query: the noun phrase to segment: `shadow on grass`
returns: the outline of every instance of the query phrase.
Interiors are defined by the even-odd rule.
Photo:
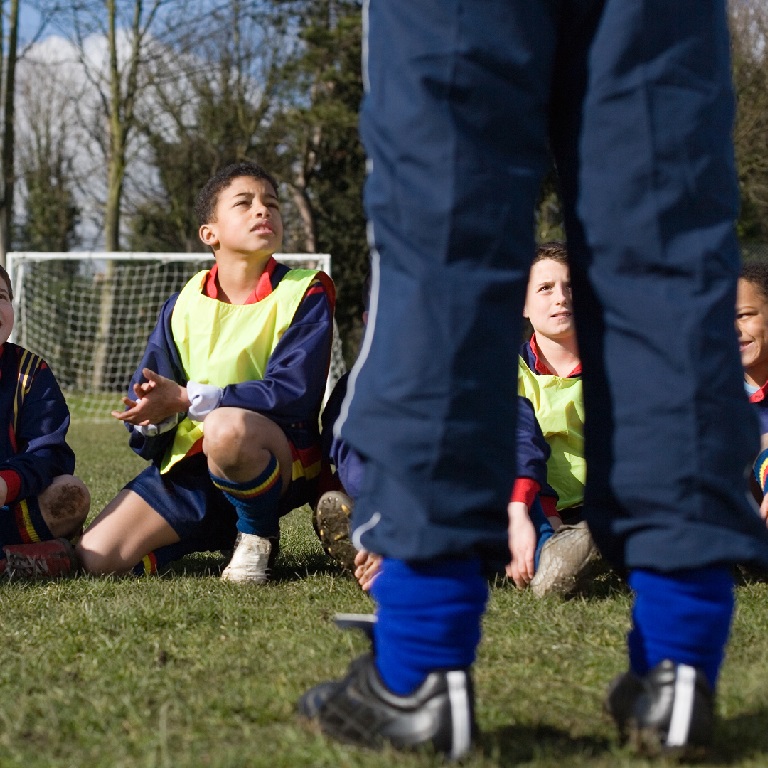
[[[229,560],[220,552],[212,551],[191,554],[169,564],[167,568],[162,571],[161,576],[197,576],[202,577],[219,576]]]
[[[306,553],[300,558],[289,554],[280,554],[271,571],[271,581],[280,582],[290,582],[304,579],[309,576],[324,575],[340,576],[346,574],[342,569],[322,553]],[[212,552],[202,552],[186,556],[172,563],[162,572],[161,576],[174,576],[201,577],[220,576],[230,558],[230,553]]]
[[[715,744],[713,758],[709,762],[720,765],[730,765],[739,764],[746,759],[762,757],[767,763],[766,753],[768,753],[768,732],[764,726],[768,718],[768,707],[762,707],[754,711],[718,721],[715,734]]]
[[[533,763],[544,758],[554,761],[562,760],[562,765],[568,766],[577,754],[583,761],[600,759],[609,760],[612,753],[626,749],[628,757],[632,754],[628,747],[620,747],[617,739],[588,735],[575,737],[566,731],[547,725],[533,726],[508,726],[482,733],[477,745],[485,756],[492,758],[502,768],[524,764]],[[764,727],[768,714],[768,708],[762,708],[756,711],[739,715],[717,723],[712,747],[703,760],[675,765],[722,766],[740,765],[746,760],[751,760],[758,764],[768,751],[768,733]]]
[[[589,582],[574,593],[563,598],[559,598],[555,595],[549,596],[545,599],[557,599],[572,600],[576,599],[595,600],[609,600],[614,598],[618,595],[629,594],[631,590],[624,579],[614,571],[606,567],[606,571],[600,573]],[[504,575],[496,573],[491,573],[488,578],[490,586],[494,588],[516,590],[514,583]]]
[[[630,589],[627,583],[619,574],[612,570],[607,570],[592,580],[588,587],[583,590],[580,595],[588,599],[599,600],[606,600],[615,598],[619,594],[628,594]]]
[[[289,554],[279,557],[271,572],[271,580],[275,581],[286,582],[301,580],[305,579],[309,576],[327,575],[352,577],[323,553],[312,552],[304,554],[300,559]]]
[[[594,736],[574,737],[566,731],[547,725],[537,726],[506,726],[496,730],[482,733],[478,745],[483,754],[491,758],[502,768],[532,763],[546,755],[548,759],[563,760],[562,765],[567,766],[576,754],[588,758],[607,754],[613,744],[610,740]]]

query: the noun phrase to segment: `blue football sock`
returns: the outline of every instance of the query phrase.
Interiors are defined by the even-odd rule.
[[[409,694],[420,685],[432,670],[467,668],[473,663],[480,638],[480,625],[488,594],[487,580],[481,574],[480,559],[448,559],[422,564],[385,559],[371,590],[378,604],[375,640],[376,666],[383,681],[390,690],[399,695]]]
[[[239,532],[266,537],[276,536],[279,532],[279,501],[282,489],[280,470],[276,457],[270,453],[270,459],[266,467],[257,477],[242,483],[233,482],[210,474],[211,479],[215,486],[221,490],[235,509],[238,517],[237,528]]]
[[[633,570],[628,581],[636,596],[632,614],[633,626],[627,637],[631,669],[637,674],[642,676],[665,659],[695,667],[703,671],[713,689],[716,684],[730,630],[731,620],[734,608],[733,577],[729,567],[712,567],[665,574],[644,570]]]

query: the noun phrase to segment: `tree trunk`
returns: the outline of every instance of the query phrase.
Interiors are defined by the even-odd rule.
[[[105,205],[105,249],[110,252],[120,251],[120,209],[125,166],[125,129],[121,120],[120,76],[117,57],[116,20],[116,0],[108,0],[108,30],[110,89],[110,104],[109,123],[110,127],[107,190],[107,197]],[[105,391],[112,386],[108,372],[116,287],[117,263],[108,260],[100,294],[99,319],[94,349],[92,386],[95,392]]]
[[[314,219],[310,204],[307,198],[305,190],[294,185],[290,185],[293,200],[299,214],[302,227],[303,239],[303,245],[305,252],[310,253],[316,252],[316,243]]]
[[[8,49],[5,61],[3,89],[4,122],[2,136],[2,212],[0,216],[0,263],[5,267],[5,255],[12,246],[12,232],[15,178],[14,166],[15,152],[15,76],[18,40],[19,10],[19,0],[11,0],[9,14]]]

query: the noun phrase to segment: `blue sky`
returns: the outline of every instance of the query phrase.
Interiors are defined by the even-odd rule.
[[[39,14],[26,3],[21,0],[20,5],[20,13],[19,36],[21,42],[29,42],[32,37],[37,31],[39,23]]]

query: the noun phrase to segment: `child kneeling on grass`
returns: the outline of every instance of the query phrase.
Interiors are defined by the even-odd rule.
[[[279,543],[279,516],[315,499],[320,455],[318,420],[330,361],[335,290],[329,276],[315,270],[290,270],[272,257],[282,246],[283,229],[276,181],[260,166],[244,161],[221,169],[202,188],[196,203],[200,240],[212,249],[217,262],[211,270],[200,272],[165,303],[124,401],[126,410],[112,414],[129,427],[131,448],[152,463],[121,490],[90,524],[76,548],[77,561],[87,573],[102,574],[151,571],[190,552],[235,549],[221,578],[236,582],[264,583]],[[16,552],[17,569],[35,570],[35,552]]]
[[[46,542],[57,537],[70,537],[80,534],[89,510],[90,496],[85,484],[74,475],[75,454],[65,440],[71,418],[64,397],[50,368],[40,357],[8,340],[14,326],[14,313],[11,281],[5,269],[0,266],[0,409],[5,427],[0,432],[0,545],[3,549],[0,558],[0,570],[13,575],[13,568],[7,568],[5,548],[33,542]],[[55,558],[49,565],[54,574],[61,565]]]
[[[382,558],[353,543],[350,530],[354,501],[360,493],[365,473],[365,459],[347,443],[334,433],[334,426],[343,408],[350,374],[346,373],[337,382],[323,410],[321,421],[321,444],[324,465],[333,468],[332,479],[325,483],[330,486],[320,497],[313,516],[314,528],[326,553],[345,570],[353,573],[364,591],[369,591],[380,570]],[[504,565],[506,574],[520,588],[527,586],[534,576],[543,546],[561,524],[556,508],[557,494],[547,483],[547,461],[551,452],[539,426],[530,401],[519,395],[517,429],[517,473],[508,508],[509,526],[510,561]],[[370,306],[371,276],[369,272],[364,282],[362,323],[367,327]]]
[[[588,587],[596,574],[606,569],[583,516],[586,469],[584,446],[584,409],[581,368],[572,303],[570,270],[566,245],[554,240],[539,245],[531,265],[523,313],[531,327],[531,337],[520,347],[518,373],[518,394],[527,398],[531,403],[544,436],[552,450],[547,463],[547,479],[558,495],[557,514],[563,524],[541,549],[539,567],[529,586],[537,597],[555,596],[567,597]]]

